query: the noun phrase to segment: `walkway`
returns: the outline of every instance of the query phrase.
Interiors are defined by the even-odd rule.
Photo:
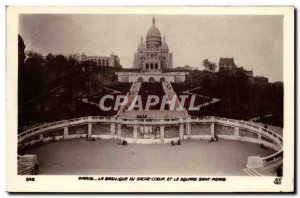
[[[174,90],[173,89],[172,84],[167,81],[163,82],[162,83],[163,87],[166,94],[166,96],[168,101],[172,101],[172,98],[176,96],[176,100],[174,108],[174,111],[170,111],[170,115],[176,112],[177,115],[179,115],[179,117],[188,117],[188,113],[185,109],[183,110],[175,110],[177,109],[181,109],[183,108]]]
[[[83,139],[76,139],[45,144],[41,147],[32,148],[27,152],[33,154],[37,154],[41,165],[40,170],[40,175],[149,175],[147,176],[155,175],[216,176],[247,176],[243,170],[246,162],[249,155],[253,156],[258,155],[263,156],[267,156],[274,152],[270,149],[266,150],[262,149],[257,145],[251,143],[220,139],[219,142],[213,143],[204,140],[186,141],[180,146],[170,146],[169,144],[145,145],[131,144],[125,147],[117,144],[117,140],[105,140],[87,141]]]
[[[126,107],[129,107],[136,95],[137,96],[138,94],[141,86],[141,82],[134,82],[130,90],[127,94],[126,96],[128,100],[128,103],[122,106],[119,110],[117,114],[117,116],[124,117],[124,115],[126,118],[127,114],[126,117],[125,114],[126,114]]]

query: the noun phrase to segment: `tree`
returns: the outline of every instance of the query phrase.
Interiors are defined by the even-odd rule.
[[[25,54],[25,50],[26,46],[25,46],[23,38],[19,35],[18,36],[18,130],[19,132],[22,131],[24,120],[19,112],[21,111],[24,103],[26,90],[24,87],[24,62],[26,57]]]
[[[43,56],[40,54],[32,52],[28,52],[28,57],[25,62],[24,81],[24,85],[23,87],[26,92],[26,97],[23,99],[27,100],[31,99],[35,97],[43,94],[44,92],[45,86],[44,88],[45,82],[44,61]]]
[[[206,71],[209,71],[215,73],[216,71],[217,66],[216,63],[211,62],[207,59],[204,59],[202,63],[202,64]]]
[[[51,54],[53,53],[49,53],[46,57],[46,61],[47,63],[53,61],[55,57]]]
[[[25,50],[26,46],[25,46],[23,38],[19,35],[18,36],[18,59],[19,67],[23,66],[24,65],[24,61],[26,57],[25,54]]]
[[[209,63],[208,70],[214,73],[216,72],[217,65],[215,64],[217,63]]]
[[[207,69],[208,71],[209,65],[210,63],[208,59],[204,59],[202,63],[202,64],[206,71]]]
[[[70,55],[68,58],[68,62],[69,66],[72,66],[73,67],[78,65],[79,64],[76,58],[75,57]]]
[[[25,54],[25,47],[26,47],[24,43],[23,39],[19,34],[18,37],[18,97],[19,105],[23,106],[22,105],[22,103],[24,99],[24,92],[25,90],[23,89],[24,81],[24,62],[26,57]]]

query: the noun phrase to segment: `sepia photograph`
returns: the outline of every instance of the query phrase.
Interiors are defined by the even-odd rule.
[[[294,169],[294,97],[293,27],[294,7],[261,8],[257,10],[246,8],[223,8],[210,14],[205,8],[160,8],[124,8],[124,13],[115,8],[83,8],[81,13],[78,8],[46,8],[36,9],[8,7],[7,30],[14,33],[8,35],[7,40],[14,48],[7,54],[14,64],[7,63],[7,83],[15,89],[7,101],[8,119],[13,117],[9,133],[8,163],[12,165],[9,177],[20,178],[22,185],[9,188],[19,191],[30,182],[37,184],[44,178],[71,178],[81,186],[93,184],[116,182],[130,183],[143,182],[147,185],[155,181],[157,185],[178,185],[191,183],[195,188],[191,186],[182,191],[201,191],[199,185],[218,185],[233,182],[256,181],[255,186],[245,191],[293,191]],[[136,186],[131,188],[115,190],[136,192],[143,191]],[[233,185],[228,190],[240,192],[244,190]],[[259,188],[259,180],[263,187],[265,182],[271,188]],[[27,186],[34,191],[40,191],[37,187]],[[157,187],[147,191],[161,191]],[[68,188],[77,191],[75,186]]]

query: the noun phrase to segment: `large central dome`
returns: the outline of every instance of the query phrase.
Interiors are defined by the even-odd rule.
[[[154,38],[162,40],[161,39],[161,35],[159,29],[156,27],[155,22],[155,18],[153,17],[152,21],[152,25],[149,30],[148,30],[146,39],[149,39]]]

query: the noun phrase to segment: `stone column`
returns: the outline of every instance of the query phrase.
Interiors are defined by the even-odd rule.
[[[136,124],[137,120],[134,120],[135,124],[134,126],[133,124],[133,138],[136,143],[137,140],[137,129],[138,125]]]
[[[87,137],[90,139],[92,135],[92,123],[88,123],[88,132]]]
[[[160,131],[160,135],[161,143],[164,143],[164,130],[165,126],[163,125],[164,121],[165,120],[160,120],[161,125],[159,125]]]
[[[215,136],[214,123],[211,123],[211,137],[214,137]]]
[[[121,139],[121,124],[117,124],[117,139]]]
[[[186,127],[187,139],[190,139],[191,137],[191,126],[190,119],[191,121],[190,116],[187,120]]]
[[[184,132],[184,125],[183,120],[181,117],[179,120],[179,140],[183,141],[181,140],[183,140]]]
[[[40,134],[39,137],[39,141],[42,142],[43,140],[43,134]]]
[[[161,142],[164,143],[164,125],[160,125],[160,134]]]
[[[187,124],[186,122],[185,127],[186,136],[188,136],[188,122]]]
[[[262,143],[262,139],[261,134],[258,134],[258,143],[261,144]]]
[[[192,134],[192,123],[189,123],[189,133],[191,137]]]
[[[184,130],[184,125],[185,124],[181,123],[179,125],[179,139],[182,140],[183,140]]]
[[[234,135],[236,139],[239,139],[239,127],[235,126],[234,129]]]
[[[66,127],[68,126],[64,127],[64,132],[63,139],[68,139],[68,127]]]
[[[110,128],[111,137],[114,138],[115,136],[116,129],[115,128],[115,123],[111,123]]]
[[[116,130],[116,120],[113,116],[110,120],[112,121],[110,125],[110,133],[112,138],[115,138]]]

